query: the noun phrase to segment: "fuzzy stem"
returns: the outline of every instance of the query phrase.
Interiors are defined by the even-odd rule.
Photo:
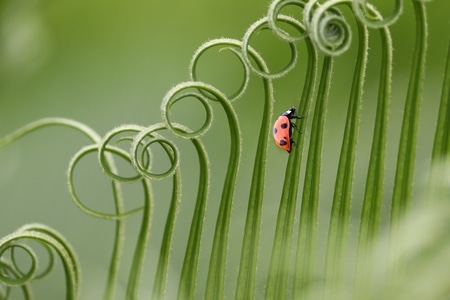
[[[413,1],[413,3],[416,19],[416,43],[413,56],[413,61],[405,105],[397,162],[397,166],[393,192],[391,216],[391,229],[396,225],[405,213],[410,203],[412,194],[412,186],[414,174],[416,146],[417,144],[417,130],[419,119],[419,112],[425,67],[426,50],[427,40],[427,22],[425,4],[418,1]]]
[[[359,37],[358,51],[347,114],[346,123],[339,162],[332,207],[328,237],[325,268],[326,293],[334,291],[336,285],[339,280],[343,279],[345,267],[348,229],[350,221],[350,209],[352,192],[353,174],[359,124],[360,104],[362,97],[362,92],[367,61],[368,49],[368,34],[366,26],[357,21]]]

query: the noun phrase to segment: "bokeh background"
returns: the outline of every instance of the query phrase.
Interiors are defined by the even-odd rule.
[[[25,124],[44,117],[54,116],[72,118],[91,126],[102,135],[116,126],[127,123],[150,125],[161,121],[160,104],[166,92],[174,85],[188,79],[188,67],[192,54],[203,43],[214,38],[227,37],[240,39],[250,24],[266,14],[269,1],[209,1],[203,0],[181,1],[31,0],[27,1],[1,0],[0,5],[0,136],[4,136]],[[82,280],[81,299],[100,299],[103,291],[111,248],[114,223],[84,215],[72,202],[67,192],[66,171],[70,157],[80,148],[88,143],[87,139],[71,129],[51,127],[33,133],[0,150],[0,237],[28,222],[42,222],[62,232],[76,249],[82,264]],[[428,2],[429,30],[428,58],[420,121],[415,194],[419,194],[428,170],[446,52],[450,36],[450,2],[442,0]],[[252,75],[248,92],[235,103],[243,134],[242,162],[233,210],[230,234],[228,273],[225,286],[231,296],[234,290],[250,182],[263,96],[261,80]],[[319,245],[324,249],[332,195],[355,57],[355,40],[349,52],[336,59],[324,139],[320,215]],[[395,48],[392,99],[389,130],[385,200],[383,222],[387,224],[397,146],[414,42],[415,26],[411,2],[406,0],[404,13],[398,22],[391,27]],[[212,165],[211,189],[206,216],[199,272],[198,296],[203,290],[228,152],[228,132],[224,114],[215,106],[215,118],[213,126],[203,139],[208,150]],[[378,33],[371,30],[370,51],[366,88],[364,95],[352,210],[356,219],[349,233],[356,237],[376,104],[380,54]],[[192,148],[187,142],[171,137],[180,145],[183,180],[183,198],[176,228],[167,295],[169,299],[175,297],[197,185],[198,168]],[[262,231],[258,289],[262,292],[268,266],[287,154],[270,144]],[[151,290],[164,222],[170,198],[170,179],[154,183],[155,204],[152,231],[145,264],[141,295],[147,295]],[[77,170],[76,184],[81,196],[91,207],[112,212],[112,200],[108,184],[92,155],[84,159]],[[242,78],[242,69],[230,53],[207,54],[199,67],[200,79],[216,85],[228,93],[234,91]],[[275,115],[298,103],[304,79],[305,49],[300,45],[300,60],[296,69],[287,76],[275,81]],[[252,44],[265,56],[271,69],[278,70],[288,61],[288,47],[268,33],[264,32],[257,36]],[[37,299],[61,299],[64,294],[63,272],[59,268],[53,275],[35,284]],[[139,223],[139,214],[128,219],[126,250],[124,254],[118,298],[123,298],[131,256]],[[200,125],[204,112],[198,103],[185,102],[174,109],[175,119],[193,127]],[[138,187],[126,185],[127,207],[139,207],[142,194]],[[382,0],[371,1],[387,13],[391,7]],[[299,13],[294,8],[287,13]],[[319,255],[319,270],[323,263]],[[308,129],[305,133],[307,147]]]

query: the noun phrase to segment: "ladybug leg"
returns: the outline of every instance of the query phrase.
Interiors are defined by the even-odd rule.
[[[297,143],[296,145],[295,141],[291,140],[291,149],[293,145],[294,146],[297,148],[298,148]]]
[[[301,130],[298,127],[294,122],[290,122],[291,129],[290,136],[292,136],[292,129],[298,130],[297,131],[301,134],[302,134]],[[292,119],[304,119],[303,115],[302,117],[295,115],[290,118]],[[295,141],[292,140],[292,137],[291,140],[291,146],[295,146],[297,149],[297,146],[295,142]]]
[[[301,135],[302,132],[301,131],[295,123],[291,122],[291,127],[296,129]]]

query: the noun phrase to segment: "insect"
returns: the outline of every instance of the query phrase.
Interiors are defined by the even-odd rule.
[[[291,152],[291,148],[294,143],[292,139],[292,130],[297,126],[290,120],[295,119],[299,119],[304,118],[296,115],[296,110],[293,106],[286,111],[280,115],[277,119],[274,124],[273,131],[273,135],[276,145],[282,149],[286,150],[289,154]]]

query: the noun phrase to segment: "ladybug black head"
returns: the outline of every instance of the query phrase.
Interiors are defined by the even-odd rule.
[[[289,118],[290,118],[290,117],[295,115],[296,108],[294,107],[292,107],[290,108],[281,115],[286,116]]]

